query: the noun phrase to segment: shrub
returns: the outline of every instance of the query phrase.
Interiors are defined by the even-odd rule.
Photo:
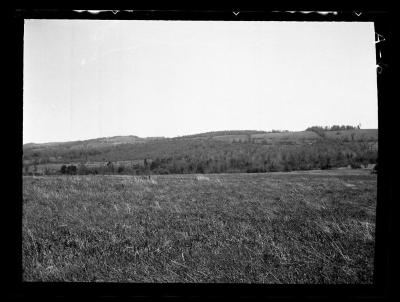
[[[292,171],[292,169],[290,165],[286,162],[283,164],[283,171],[288,172]]]
[[[204,169],[202,165],[198,165],[196,168],[196,173],[204,173]]]
[[[66,169],[66,173],[69,174],[77,174],[77,167],[73,165],[69,165]]]
[[[321,169],[324,170],[330,169],[333,167],[328,163],[324,163],[326,164],[321,165]]]
[[[67,166],[66,165],[62,165],[60,171],[62,174],[66,174],[67,172]]]
[[[350,165],[352,169],[360,169],[361,168],[361,164],[357,162],[352,162]]]

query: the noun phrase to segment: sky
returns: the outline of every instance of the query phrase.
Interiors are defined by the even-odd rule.
[[[370,22],[283,22],[249,21],[178,21],[120,20],[37,20],[25,20],[24,31],[23,143],[59,142],[122,135],[136,135],[142,137],[164,136],[169,137],[223,130],[270,130],[275,129],[301,131],[312,125],[357,125],[361,123],[361,128],[377,128],[377,89],[374,24]]]

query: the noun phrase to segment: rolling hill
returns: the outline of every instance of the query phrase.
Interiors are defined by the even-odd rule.
[[[376,163],[377,153],[378,129],[353,129],[349,130],[314,132],[310,131],[300,131],[296,132],[278,131],[271,132],[247,130],[219,131],[203,133],[171,138],[158,137],[152,138],[143,138],[136,136],[122,136],[106,137],[81,141],[37,144],[32,143],[23,145],[23,163],[27,172],[32,166],[49,167],[54,171],[58,171],[61,164],[69,164],[74,163],[93,167],[97,166],[101,167],[110,162],[115,166],[132,167],[139,162],[143,166],[145,158],[148,163],[156,162],[159,166],[171,171],[186,173],[195,172],[201,173],[204,169],[198,167],[205,165],[207,171],[213,171],[217,173],[225,171],[232,172],[275,170],[289,169],[294,170],[298,168],[306,169],[323,166],[322,161],[328,166],[348,165],[355,161],[362,163]],[[170,168],[174,165],[186,166],[184,169]]]

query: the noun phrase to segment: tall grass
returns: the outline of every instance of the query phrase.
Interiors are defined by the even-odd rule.
[[[232,174],[199,176],[193,175],[177,175],[153,176],[149,179],[125,176],[75,176],[23,177],[23,278],[27,281],[100,281],[123,282],[214,282],[265,283],[371,283],[373,274],[376,176],[363,171],[324,171],[318,173]]]

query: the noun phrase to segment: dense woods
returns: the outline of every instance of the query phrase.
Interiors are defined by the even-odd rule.
[[[200,173],[244,173],[323,169],[348,166],[358,169],[362,165],[375,164],[377,160],[377,141],[373,139],[356,140],[352,139],[332,139],[325,135],[316,139],[295,138],[295,136],[271,142],[267,140],[255,140],[250,138],[250,134],[242,131],[231,131],[223,134],[232,135],[247,133],[249,140],[227,141],[212,139],[202,139],[206,136],[211,137],[215,135],[222,136],[221,132],[212,132],[191,137],[185,137],[169,139],[151,140],[144,143],[107,145],[101,147],[71,148],[71,145],[29,150],[24,151],[24,174],[36,173],[51,174],[173,174]],[[319,131],[326,128],[310,127],[312,131]],[[340,131],[334,125],[330,131]],[[348,130],[346,126],[337,126],[343,130]],[[277,132],[287,135],[285,131]],[[259,134],[259,131],[251,134]]]

